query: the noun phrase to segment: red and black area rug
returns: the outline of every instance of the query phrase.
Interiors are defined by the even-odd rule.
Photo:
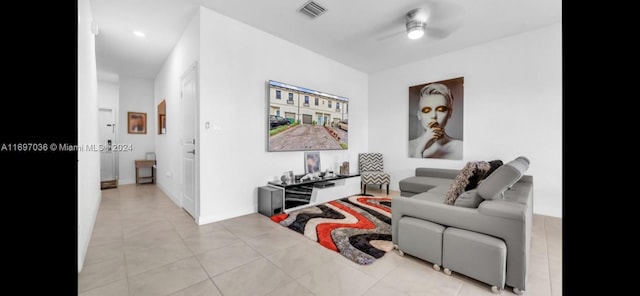
[[[272,216],[272,220],[299,233],[329,249],[337,252],[357,263],[364,265],[370,264],[393,249],[391,230],[391,198],[364,196],[352,196],[326,203]]]

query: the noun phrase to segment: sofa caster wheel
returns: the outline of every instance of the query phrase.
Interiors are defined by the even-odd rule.
[[[444,268],[444,270],[443,270],[446,275],[451,275],[451,270],[448,268]]]
[[[404,252],[401,250],[400,250],[398,245],[396,244],[394,244],[393,247],[393,249],[397,250],[399,255],[402,256],[404,256]]]
[[[500,293],[500,289],[496,286],[492,286],[491,289],[492,292],[497,294]]]
[[[440,269],[440,266],[437,264],[433,264],[433,269],[437,271],[441,270]]]
[[[519,295],[523,295],[524,293],[525,292],[515,287],[513,289],[514,294]]]

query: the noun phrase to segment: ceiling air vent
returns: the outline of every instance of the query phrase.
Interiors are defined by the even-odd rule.
[[[324,13],[326,9],[318,4],[312,1],[309,1],[303,5],[299,10],[302,13],[312,18],[315,18],[319,16]]]

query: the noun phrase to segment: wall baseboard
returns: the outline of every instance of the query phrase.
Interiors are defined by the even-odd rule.
[[[545,207],[538,207],[534,206],[534,210],[533,213],[536,214],[561,218],[562,218],[562,209],[553,208]]]
[[[91,215],[92,220],[90,224],[91,228],[88,232],[87,240],[85,241],[84,246],[84,247],[79,250],[78,267],[78,272],[79,274],[82,270],[84,263],[89,244],[90,244],[91,239],[96,220],[100,208],[102,196],[102,192],[100,190],[100,192],[95,210],[92,216]],[[78,228],[78,237],[82,237],[80,235],[80,228]]]
[[[181,199],[180,199],[172,195],[169,190],[165,188],[162,184],[158,183],[156,183],[156,186],[166,195],[179,207],[182,208],[182,204]]]
[[[135,179],[119,179],[118,181],[118,185],[124,185],[135,184]]]
[[[254,213],[257,213],[257,211],[253,211],[251,212],[231,213],[224,215],[223,215],[202,216],[195,220],[198,225],[202,225],[220,221],[237,217]]]

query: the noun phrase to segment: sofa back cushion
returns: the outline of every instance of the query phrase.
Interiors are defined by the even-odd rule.
[[[525,156],[521,156],[499,167],[477,186],[479,196],[485,199],[498,199],[502,197],[503,193],[520,179],[529,166],[529,161]]]
[[[490,169],[490,165],[488,162],[480,161],[470,161],[460,170],[458,174],[449,188],[446,195],[445,204],[453,205],[460,194],[466,191],[471,179],[476,175],[481,176]],[[475,180],[477,185],[478,180]]]
[[[474,190],[470,190],[463,193],[455,200],[454,205],[455,206],[465,207],[470,208],[477,208],[482,201],[484,201],[484,199],[478,195],[477,190],[478,189],[472,189]]]

